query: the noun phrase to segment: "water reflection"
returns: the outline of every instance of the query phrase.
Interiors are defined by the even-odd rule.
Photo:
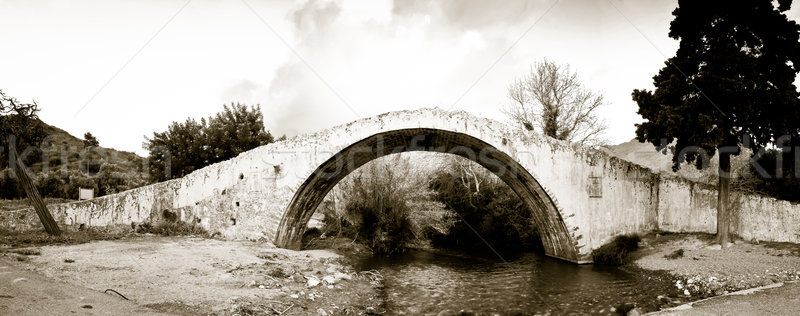
[[[614,314],[612,307],[623,303],[655,297],[660,285],[644,280],[639,276],[613,267],[589,265],[576,265],[536,254],[527,253],[501,261],[498,257],[471,256],[449,253],[415,251],[400,256],[367,258],[359,263],[360,270],[378,269],[385,277],[384,296],[388,310],[395,314],[436,314],[444,310],[467,310],[480,314],[534,314],[538,313],[571,314]]]

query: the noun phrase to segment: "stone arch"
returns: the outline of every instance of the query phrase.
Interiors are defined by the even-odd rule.
[[[300,240],[307,224],[317,207],[332,188],[342,179],[357,168],[370,161],[389,154],[412,151],[428,151],[454,154],[472,160],[491,171],[512,188],[531,212],[535,223],[538,227],[546,254],[553,257],[575,262],[580,262],[580,257],[576,244],[554,201],[534,177],[521,165],[506,153],[475,137],[463,133],[431,128],[408,128],[385,131],[360,140],[341,150],[319,166],[315,170],[300,186],[295,192],[282,216],[276,233],[275,244],[280,247],[295,249],[300,248]]]

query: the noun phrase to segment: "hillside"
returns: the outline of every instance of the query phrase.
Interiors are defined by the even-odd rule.
[[[145,159],[133,153],[98,146],[86,147],[82,139],[74,136],[59,128],[42,122],[45,131],[47,135],[39,147],[20,148],[16,149],[34,175],[34,180],[41,193],[46,197],[77,199],[78,188],[92,188],[97,196],[115,193],[147,184],[148,178]],[[9,176],[8,161],[2,161],[2,166],[6,167],[0,173],[0,198],[8,199],[23,198],[24,194],[14,178]]]
[[[656,151],[655,147],[649,143],[640,143],[635,139],[620,144],[607,147],[608,152],[617,157],[649,168],[660,173],[672,175],[678,175],[696,181],[716,184],[717,176],[718,157],[716,155],[710,159],[709,167],[699,171],[693,164],[683,163],[677,173],[672,171],[672,154],[668,149],[666,154]],[[750,155],[746,154],[732,157],[732,170],[736,173],[746,170],[747,162]]]

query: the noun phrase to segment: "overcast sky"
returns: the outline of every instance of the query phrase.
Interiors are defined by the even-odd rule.
[[[42,106],[41,119],[79,137],[91,131],[104,146],[145,154],[141,147],[144,136],[166,129],[170,122],[209,116],[231,102],[261,105],[268,129],[275,135],[305,133],[393,110],[433,107],[468,111],[474,114],[506,121],[499,108],[508,103],[505,87],[515,78],[524,75],[532,63],[543,58],[572,65],[588,88],[604,92],[609,104],[600,111],[610,126],[607,136],[614,144],[634,138],[634,124],[641,121],[630,95],[634,88],[652,89],[652,77],[677,48],[678,42],[666,37],[676,1],[565,0],[463,1],[392,0],[336,1],[213,1],[209,0],[57,1],[0,0],[0,89],[24,101],[36,100]],[[798,21],[797,3],[788,16]]]

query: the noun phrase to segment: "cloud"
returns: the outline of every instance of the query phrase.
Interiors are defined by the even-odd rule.
[[[275,105],[267,115],[274,117],[275,130],[289,134],[307,132],[392,110],[435,106],[448,107],[461,96],[491,63],[509,44],[507,32],[500,27],[521,18],[530,9],[527,1],[516,1],[508,5],[492,7],[480,1],[473,1],[462,7],[457,2],[409,1],[327,1],[311,0],[300,5],[287,16],[296,28],[293,38],[293,48],[299,56],[291,56],[277,71],[267,91],[271,104]]]
[[[230,102],[252,103],[255,95],[259,90],[264,89],[260,85],[255,82],[248,79],[243,79],[227,89],[223,94],[224,100],[230,100]]]

